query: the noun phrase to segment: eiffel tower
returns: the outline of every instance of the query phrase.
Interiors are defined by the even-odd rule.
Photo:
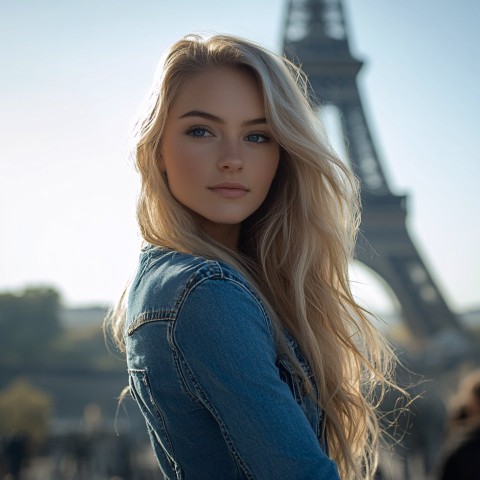
[[[395,293],[401,305],[403,318],[415,336],[426,339],[446,329],[461,330],[456,317],[449,308],[421,258],[406,228],[407,205],[405,196],[392,193],[382,168],[366,119],[356,80],[363,63],[352,56],[349,46],[342,0],[289,0],[284,35],[284,54],[296,64],[300,64],[308,77],[314,93],[323,105],[333,105],[339,110],[343,132],[349,143],[348,147],[351,166],[361,182],[363,214],[361,228],[362,234],[356,246],[356,258],[383,278]]]

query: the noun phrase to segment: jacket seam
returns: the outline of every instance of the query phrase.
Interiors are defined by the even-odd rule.
[[[175,458],[175,454],[172,442],[170,436],[166,427],[164,417],[153,396],[148,378],[148,374],[146,369],[128,369],[130,380],[130,386],[138,397],[139,394],[136,391],[132,376],[135,374],[142,377],[138,379],[143,383],[148,396],[149,401],[155,412],[156,419],[159,423],[166,441],[168,444],[168,448],[160,441],[155,433],[158,442],[171,467],[175,472],[178,468]],[[141,394],[139,398],[142,398]],[[155,429],[153,429],[154,433]]]
[[[160,310],[158,311],[144,312],[137,316],[133,322],[132,321],[127,330],[127,335],[130,336],[139,328],[143,325],[154,322],[161,321],[174,321],[175,317],[167,310]]]
[[[247,292],[255,301],[261,310],[263,315],[266,320],[268,331],[273,335],[273,330],[270,319],[262,301],[255,292],[247,285],[243,279],[237,277],[229,271],[222,267],[218,261],[212,260],[207,260],[202,262],[186,282],[184,287],[180,295],[172,308],[165,308],[157,310],[142,312],[129,324],[126,335],[130,336],[139,328],[145,324],[160,321],[175,321],[179,311],[191,291],[204,281],[209,280],[223,280],[230,281],[238,285]],[[208,268],[208,276],[201,275],[204,268]],[[149,261],[152,253],[148,250]],[[144,271],[148,262],[147,262],[142,271]]]
[[[187,360],[176,343],[174,339],[175,328],[176,322],[173,322],[169,331],[169,342],[176,351],[182,363],[185,364],[188,374],[198,393],[191,392],[195,397],[200,399],[201,401],[214,417],[218,424],[227,445],[241,468],[248,479],[255,479],[237,450],[225,424],[222,417],[210,401],[207,395],[198,381],[189,365]],[[246,285],[233,277],[227,277],[221,275],[218,277],[206,277],[201,279],[189,289],[185,289],[186,293],[182,298],[182,302],[178,304],[177,316],[183,304],[193,290],[206,280],[214,280],[219,279],[236,284],[246,292],[255,302],[262,313],[262,318],[265,322],[268,330],[271,334],[271,329],[270,320],[261,302]],[[183,374],[178,372],[181,379],[185,381]],[[190,391],[190,387],[186,385],[184,387]]]

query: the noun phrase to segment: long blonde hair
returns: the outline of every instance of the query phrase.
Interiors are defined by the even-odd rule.
[[[287,352],[281,332],[283,327],[295,338],[311,366],[318,389],[318,401],[324,413],[330,452],[339,467],[341,479],[372,478],[377,464],[380,428],[377,413],[378,392],[392,385],[391,369],[394,356],[385,340],[370,323],[365,312],[355,301],[350,290],[347,266],[353,254],[359,222],[359,188],[357,179],[330,148],[321,123],[313,108],[307,79],[300,69],[288,61],[249,41],[223,34],[206,38],[191,35],[175,43],[167,53],[145,110],[134,131],[134,158],[142,180],[137,209],[137,216],[142,236],[148,243],[227,262],[243,273],[265,301],[276,329],[279,351]],[[242,224],[239,251],[233,251],[210,238],[200,230],[188,210],[173,198],[158,163],[163,131],[169,110],[184,82],[197,72],[225,66],[247,70],[256,77],[263,92],[266,118],[281,149],[280,165],[267,198],[262,206]],[[110,329],[119,347],[124,350],[124,313],[121,303],[110,319]],[[294,358],[295,367],[303,379],[307,392],[313,396],[315,390]]]

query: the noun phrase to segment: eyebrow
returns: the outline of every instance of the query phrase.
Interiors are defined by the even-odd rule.
[[[179,117],[179,119],[190,117],[200,117],[214,122],[220,124],[225,124],[225,121],[221,118],[217,116],[210,113],[198,110],[194,110],[187,112]],[[242,123],[242,127],[250,126],[254,125],[263,124],[267,124],[266,117],[261,117],[263,118],[259,118],[245,121]]]

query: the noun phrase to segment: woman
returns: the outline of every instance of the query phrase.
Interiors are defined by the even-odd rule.
[[[131,392],[143,412],[159,464],[166,478],[205,479],[331,479],[372,478],[376,467],[379,430],[372,392],[389,383],[390,350],[353,299],[349,287],[348,270],[359,220],[357,181],[330,148],[316,114],[309,103],[306,77],[294,65],[247,40],[222,35],[204,39],[193,35],[180,40],[167,52],[161,73],[135,134],[135,157],[142,183],[137,213],[144,244],[137,273],[130,286],[125,316],[119,306],[110,324],[119,347],[126,350]]]

